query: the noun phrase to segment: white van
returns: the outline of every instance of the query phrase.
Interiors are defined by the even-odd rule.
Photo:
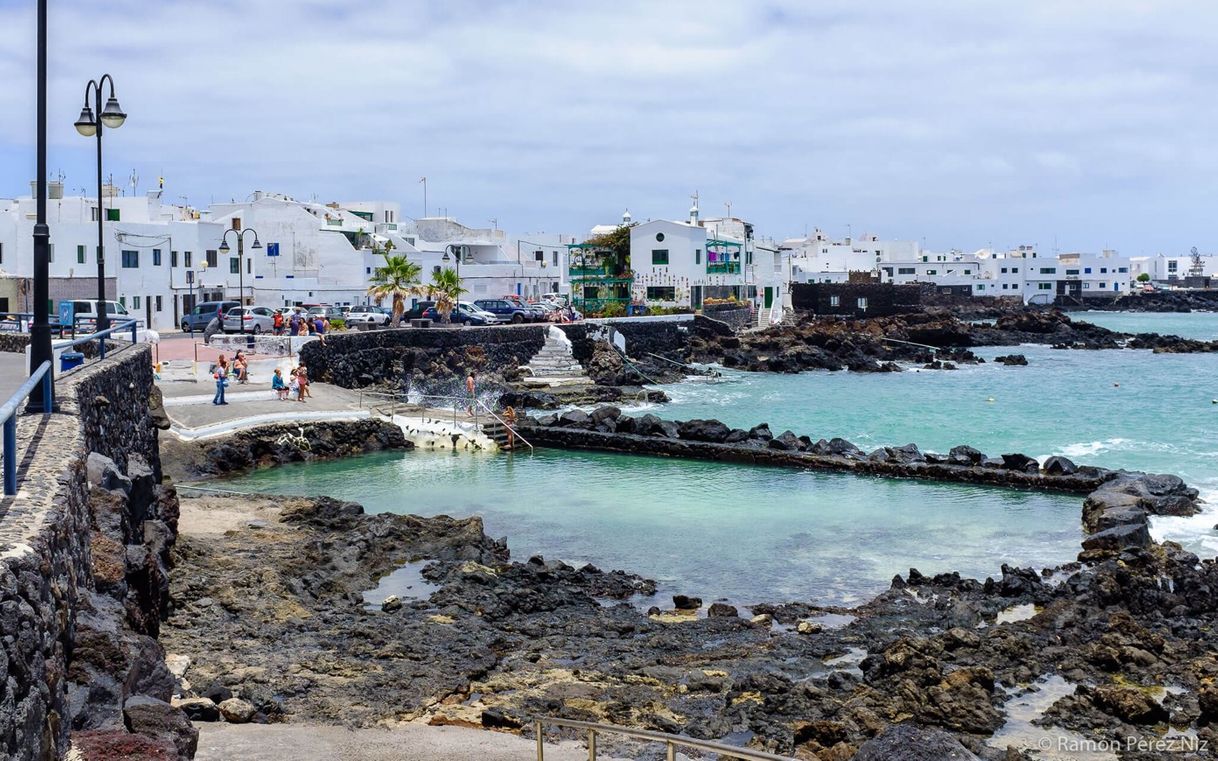
[[[77,334],[93,332],[96,328],[97,320],[97,300],[73,300],[70,302],[72,309],[72,319],[75,325]],[[138,318],[122,304],[116,301],[104,301],[104,308],[109,320],[109,327],[113,328],[117,324]],[[143,320],[139,320],[137,335],[137,342],[157,342],[160,336],[143,324]],[[130,340],[130,334],[125,332],[121,334],[114,334],[114,338]],[[64,317],[62,302],[61,303],[60,319]]]

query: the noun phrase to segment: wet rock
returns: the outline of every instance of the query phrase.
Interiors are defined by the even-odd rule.
[[[807,635],[820,633],[824,628],[821,624],[811,621],[806,620],[804,621],[800,621],[797,625],[797,633]]]
[[[1168,721],[1169,715],[1168,710],[1150,696],[1146,690],[1120,686],[1099,686],[1094,688],[1080,687],[1079,692],[1090,697],[1094,704],[1103,711],[1128,723],[1138,725],[1155,724]]]
[[[981,463],[985,458],[985,454],[970,446],[964,445],[959,445],[951,448],[948,457],[949,461],[954,464],[967,465],[976,465]]]
[[[717,420],[694,419],[679,424],[679,435],[682,439],[720,443],[724,441],[732,431],[728,426]]]
[[[594,410],[591,414],[591,418],[594,423],[601,423],[610,420],[616,420],[620,418],[622,413],[620,408],[613,406],[602,406]]]
[[[674,607],[678,610],[696,610],[702,608],[702,599],[697,597],[693,597],[685,595],[673,595],[673,601]]]
[[[774,437],[769,427],[768,423],[763,423],[751,428],[748,432],[748,438],[757,440],[768,441]]]
[[[1064,456],[1055,456],[1048,457],[1043,466],[1043,470],[1047,475],[1056,476],[1060,476],[1073,475],[1079,471],[1074,462]]]
[[[1003,466],[1006,469],[1020,472],[1031,473],[1039,472],[1040,468],[1038,461],[1034,458],[1028,456],[1021,453],[1001,454]]]
[[[403,601],[396,595],[390,595],[384,599],[381,605],[382,612],[390,613],[400,610],[403,606]]]
[[[1218,683],[1212,683],[1202,687],[1198,696],[1201,715],[1200,720],[1206,722],[1213,724],[1218,723]]]
[[[770,439],[767,443],[767,447],[771,449],[783,451],[800,451],[802,443],[794,433],[788,430],[777,437]]]
[[[592,428],[592,422],[591,416],[581,410],[571,410],[561,415],[559,419],[559,424],[565,427],[586,428]]]
[[[1118,551],[1128,548],[1149,546],[1151,539],[1147,525],[1143,523],[1122,525],[1094,533],[1085,538],[1082,544],[1084,550]]]
[[[710,604],[707,614],[709,618],[736,618],[739,614],[737,608],[729,604],[718,602]]]
[[[880,734],[861,745],[852,761],[893,761],[897,759],[904,761],[979,761],[978,757],[966,748],[952,735],[940,729],[925,728],[910,724],[897,724],[889,727]]]
[[[1028,361],[1025,355],[1019,354],[1008,355],[998,356],[994,358],[994,361],[998,363],[1010,366],[1028,366]]]

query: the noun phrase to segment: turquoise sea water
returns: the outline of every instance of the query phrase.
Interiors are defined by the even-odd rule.
[[[521,560],[536,552],[572,563],[629,570],[660,581],[661,597],[677,592],[741,603],[800,600],[832,604],[860,603],[886,588],[892,576],[914,566],[927,573],[954,570],[979,578],[997,574],[1003,562],[1040,568],[1071,560],[1078,552],[1081,500],[1077,497],[670,459],[540,450],[535,454],[506,457],[485,454],[383,453],[333,462],[291,465],[259,471],[227,482],[232,489],[297,494],[327,494],[360,502],[369,511],[482,516],[489,536],[506,536],[514,557]]]
[[[1218,312],[1168,313],[1145,313],[1123,312],[1087,311],[1069,313],[1072,319],[1089,322],[1113,330],[1130,333],[1151,332],[1201,340],[1211,340],[1218,339]]]

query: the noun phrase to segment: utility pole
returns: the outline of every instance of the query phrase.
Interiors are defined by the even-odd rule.
[[[422,176],[419,181],[423,186],[423,198],[424,212],[423,216],[425,219],[428,215],[427,190],[427,180],[426,176]]]

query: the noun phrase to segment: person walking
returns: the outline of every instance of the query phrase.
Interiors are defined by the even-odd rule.
[[[468,374],[465,380],[465,385],[469,400],[467,406],[468,414],[472,416],[474,413],[474,406],[476,399],[476,378],[475,373],[472,369]]]
[[[299,387],[299,401],[304,402],[306,398],[311,398],[311,393],[309,389],[309,384],[306,367],[302,366],[297,370],[297,375]]]
[[[213,375],[216,383],[216,392],[213,401],[213,405],[225,405],[229,404],[225,400],[225,388],[228,383],[227,375],[222,367]]]
[[[284,331],[284,323],[283,312],[276,310],[273,316],[273,335],[278,336],[282,336]]]

